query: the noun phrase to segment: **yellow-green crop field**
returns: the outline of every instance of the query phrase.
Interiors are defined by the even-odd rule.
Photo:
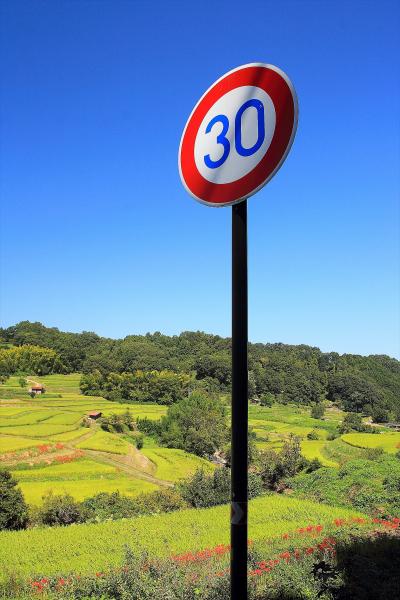
[[[366,433],[354,433],[344,434],[342,437],[343,441],[352,446],[363,448],[380,448],[386,452],[394,454],[400,450],[400,432],[387,432],[373,435]]]
[[[211,463],[196,456],[187,453],[183,450],[157,447],[146,448],[146,444],[142,452],[155,466],[154,474],[160,479],[172,482],[175,482],[192,474],[200,468],[207,472],[211,472],[215,468]]]
[[[82,420],[91,410],[100,410],[104,415],[121,414],[129,410],[134,418],[160,419],[167,411],[167,407],[149,404],[136,405],[115,403],[100,397],[87,397],[79,393],[80,374],[66,375],[53,375],[41,378],[29,376],[25,391],[21,388],[18,377],[11,377],[4,386],[0,386],[0,459],[10,460],[10,453],[15,453],[15,457],[9,465],[28,503],[34,505],[40,505],[44,495],[51,491],[55,494],[68,493],[78,500],[82,500],[97,493],[118,491],[130,496],[159,489],[160,481],[170,484],[192,473],[199,467],[209,470],[214,469],[211,463],[177,449],[160,448],[148,437],[141,461],[139,452],[132,446],[132,439],[104,431],[94,422],[90,428],[82,427]],[[38,381],[47,388],[44,395],[31,398],[26,391],[32,381]],[[62,464],[56,461],[73,452],[82,451],[86,457]],[[50,453],[42,455],[37,448],[46,444],[52,445]],[[61,444],[59,451],[54,449],[55,444]]]
[[[42,575],[64,575],[70,573],[92,573],[122,564],[124,553],[124,546],[129,545],[135,551],[148,551],[152,556],[165,557],[175,554],[228,543],[229,535],[229,507],[225,505],[209,509],[191,509],[151,516],[94,524],[84,524],[71,527],[55,527],[44,529],[34,529],[18,532],[0,532],[0,573],[13,572],[22,576]],[[327,532],[334,518],[347,519],[354,516],[364,516],[355,511],[322,505],[310,501],[274,495],[257,498],[249,503],[249,535],[258,550],[270,553],[276,544],[282,544],[282,534],[310,524],[323,524]]]
[[[122,438],[117,436],[116,435],[102,430],[97,430],[94,435],[83,441],[76,443],[76,448],[85,449],[124,455],[128,453],[130,448],[130,444]]]
[[[0,455],[10,452],[14,452],[34,447],[45,442],[44,440],[41,440],[23,437],[14,436],[10,435],[8,436],[0,434]]]
[[[57,494],[69,494],[77,500],[81,501],[100,492],[112,492],[119,491],[125,495],[134,496],[140,493],[153,491],[158,487],[149,482],[127,476],[116,467],[100,463],[90,459],[83,459],[65,464],[54,464],[44,467],[13,470],[13,475],[18,479],[20,487],[28,503],[34,505],[40,505],[44,495],[50,492]]]

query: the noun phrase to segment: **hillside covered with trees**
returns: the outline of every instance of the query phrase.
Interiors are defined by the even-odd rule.
[[[165,404],[170,404],[192,387],[202,387],[206,391],[229,392],[231,379],[231,339],[200,332],[184,332],[177,336],[167,336],[160,333],[141,335],[131,335],[119,340],[101,337],[92,332],[68,333],[36,323],[25,321],[0,331],[0,374],[4,376],[19,372],[43,373],[52,372],[70,373],[83,372],[82,391],[87,394],[100,394],[113,400],[144,401],[159,397]],[[311,405],[326,399],[335,402],[345,410],[370,414],[378,421],[400,418],[400,361],[385,355],[364,356],[347,354],[341,355],[335,352],[323,353],[316,346],[249,343],[249,389],[250,399],[258,398],[264,404],[275,402],[287,403],[292,402]]]

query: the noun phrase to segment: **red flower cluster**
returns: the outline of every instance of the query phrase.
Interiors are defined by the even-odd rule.
[[[32,588],[38,592],[40,592],[44,590],[48,585],[49,584],[49,580],[47,578],[43,578],[37,581],[33,581],[31,584]]]
[[[51,445],[49,444],[41,444],[43,445],[38,445],[37,448],[40,454],[48,453],[51,448]]]
[[[388,519],[384,519],[376,518],[372,519],[372,522],[376,524],[382,525],[384,528],[393,530],[400,529],[400,518],[396,517],[389,517]]]
[[[316,552],[328,552],[333,555],[335,552],[334,546],[336,541],[330,537],[325,538],[319,543],[314,546],[310,546],[300,549],[296,548],[293,552],[287,551],[283,552],[276,557],[267,561],[262,561],[257,563],[257,568],[249,572],[249,576],[258,576],[268,574],[278,565],[283,563],[288,564],[292,559],[299,560]]]
[[[9,462],[18,459],[26,460],[32,458],[46,454],[54,452],[57,450],[61,450],[65,448],[64,444],[60,442],[55,443],[57,444],[41,444],[33,448],[27,450],[21,451],[16,451],[0,454],[0,462]]]
[[[55,460],[59,463],[68,463],[73,461],[83,456],[84,452],[80,450],[75,450],[72,454],[68,455],[61,455],[55,456]]]
[[[225,555],[230,552],[231,546],[222,544],[210,549],[205,549],[194,553],[190,552],[180,555],[176,555],[171,557],[173,561],[179,563],[183,564],[188,563],[201,562],[216,557],[220,557]],[[247,545],[251,545],[254,541],[249,540]]]

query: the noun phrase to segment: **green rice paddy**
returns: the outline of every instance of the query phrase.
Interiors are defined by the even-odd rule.
[[[54,527],[46,529],[34,529],[18,532],[0,532],[0,573],[6,573],[12,570],[20,576],[45,575],[64,575],[70,573],[92,573],[122,564],[124,548],[127,544],[135,551],[148,551],[152,556],[165,557],[180,553],[229,543],[229,507],[225,505],[209,509],[191,509],[151,516],[94,524],[84,524],[71,527]],[[249,503],[249,535],[260,552],[270,553],[276,543],[281,543],[281,534],[293,531],[308,524],[323,524],[327,530],[334,519],[361,515],[355,511],[322,505],[310,501],[274,495],[257,498]]]

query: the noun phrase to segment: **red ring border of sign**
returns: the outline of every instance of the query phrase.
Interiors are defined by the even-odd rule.
[[[298,119],[298,102],[295,90],[288,76],[276,66],[262,63],[251,63],[236,68],[222,76],[205,92],[194,108],[187,122],[181,138],[178,157],[179,170],[182,182],[188,193],[201,203],[215,207],[227,206],[239,203],[259,191],[275,174],[284,162],[294,140]],[[208,111],[219,98],[231,90],[246,85],[261,87],[271,98],[276,112],[276,126],[272,140],[264,156],[254,168],[254,169],[238,180],[229,183],[217,184],[206,180],[197,169],[194,156],[194,147],[197,133],[201,123]],[[263,69],[260,77],[254,77],[259,69]],[[204,200],[204,189],[208,197]],[[218,199],[211,200],[216,195]]]

